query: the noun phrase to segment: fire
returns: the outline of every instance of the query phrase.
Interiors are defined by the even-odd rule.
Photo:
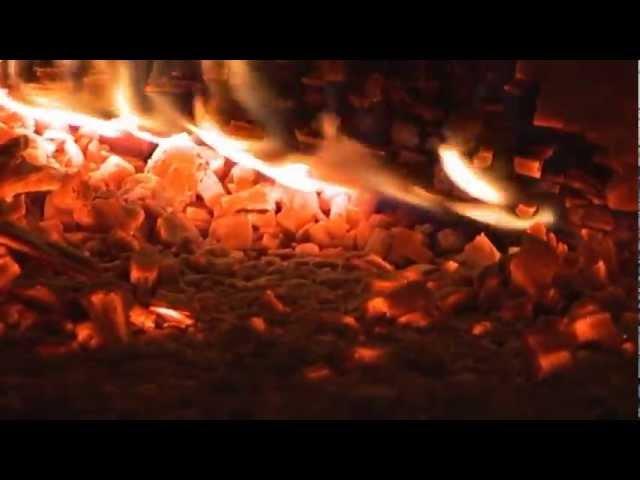
[[[293,163],[282,165],[271,165],[257,158],[248,151],[249,143],[236,140],[229,137],[216,127],[210,124],[206,129],[199,128],[194,125],[189,125],[190,129],[200,137],[200,139],[224,156],[245,167],[253,169],[287,187],[306,192],[314,192],[328,189],[333,192],[342,191],[348,191],[343,186],[312,179],[309,166],[301,163]]]
[[[150,311],[155,313],[161,317],[170,326],[174,326],[182,328],[185,328],[194,324],[194,320],[190,316],[189,312],[183,311],[178,310],[167,307],[157,306],[150,306],[149,309]]]
[[[38,107],[32,107],[12,99],[6,90],[0,90],[0,106],[30,118],[47,120],[47,123],[58,125],[70,125],[88,128],[106,136],[115,137],[124,133],[122,128],[115,122],[111,120],[105,120],[81,113],[74,112],[66,109]]]
[[[456,202],[419,187],[390,168],[378,162],[365,146],[339,134],[335,119],[325,119],[325,139],[313,154],[288,153],[273,161],[266,161],[253,154],[256,143],[230,137],[203,115],[201,105],[195,103],[197,125],[181,118],[187,132],[173,134],[190,142],[194,141],[189,134],[194,134],[203,142],[234,163],[254,170],[274,180],[280,185],[303,192],[346,193],[361,191],[380,194],[418,207],[436,211],[448,211],[505,229],[525,229],[536,223],[550,223],[554,221],[553,213],[542,208],[537,215],[524,219],[506,210],[509,194],[494,181],[480,175],[465,161],[458,151],[449,146],[442,146],[439,151],[444,171],[456,185],[473,197],[486,203]],[[148,142],[151,149],[173,137],[161,137],[142,129],[141,125],[157,125],[156,116],[175,117],[179,115],[161,102],[155,106],[153,119],[140,116],[131,106],[131,86],[126,69],[121,68],[116,74],[116,82],[111,86],[112,104],[118,116],[109,120],[59,107],[59,103],[45,98],[45,106],[31,106],[12,99],[5,90],[0,91],[0,106],[30,118],[43,121],[50,126],[85,128],[111,139],[126,137]],[[350,168],[344,168],[347,162]]]
[[[520,230],[525,230],[535,224],[550,224],[554,222],[555,216],[551,210],[544,208],[535,216],[528,218],[521,218],[503,209],[496,206],[461,202],[450,202],[449,207],[455,212],[480,222],[492,225],[498,228]]]
[[[439,150],[442,165],[445,172],[448,176],[456,185],[459,188],[475,198],[494,205],[503,205],[507,202],[506,194],[480,175],[463,158],[458,151],[451,147],[447,146],[442,146]]]

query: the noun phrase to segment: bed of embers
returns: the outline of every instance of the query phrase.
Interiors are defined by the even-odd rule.
[[[278,185],[275,181],[222,157],[192,135],[159,147],[150,157],[120,154],[117,145],[105,143],[89,129],[49,123],[0,108],[0,311],[0,418],[166,419],[229,418],[629,418],[635,415],[634,383],[637,345],[635,216],[624,183],[604,182],[573,170],[528,180],[557,194],[568,213],[561,229],[535,224],[525,231],[504,231],[460,218],[430,217],[400,206],[381,212],[370,195],[335,192],[307,193]],[[513,168],[532,177],[540,177],[535,159],[518,158]],[[534,214],[537,205],[519,204],[515,213],[525,219]],[[485,151],[472,160],[476,166],[488,165]]]

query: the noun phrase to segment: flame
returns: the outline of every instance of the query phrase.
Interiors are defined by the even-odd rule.
[[[443,169],[448,176],[455,184],[459,188],[473,197],[493,205],[504,205],[507,201],[507,197],[504,191],[499,190],[485,178],[478,174],[462,156],[457,150],[449,146],[442,146],[438,149]]]
[[[313,192],[328,190],[333,193],[350,191],[340,185],[314,179],[311,175],[311,170],[308,165],[301,163],[290,163],[282,165],[272,165],[259,159],[249,152],[250,142],[239,141],[228,136],[215,126],[210,124],[206,128],[201,128],[189,123],[188,128],[199,136],[201,140],[224,156],[238,164],[255,170],[287,187],[306,192]]]
[[[323,125],[325,137],[314,154],[288,153],[280,156],[276,161],[263,159],[256,148],[258,142],[245,141],[230,137],[208,119],[203,104],[195,102],[194,109],[196,116],[195,124],[179,117],[179,113],[160,100],[154,101],[153,113],[143,117],[131,107],[133,98],[131,72],[125,62],[112,62],[114,82],[107,86],[112,109],[118,113],[116,118],[106,119],[60,107],[60,103],[44,94],[39,107],[13,100],[5,90],[0,90],[0,106],[34,119],[40,119],[53,126],[71,126],[91,129],[107,139],[130,135],[156,146],[172,136],[159,136],[141,128],[177,120],[186,127],[187,132],[175,133],[193,143],[190,134],[195,134],[205,143],[233,162],[261,173],[286,187],[304,192],[347,193],[362,191],[380,194],[417,207],[435,211],[450,211],[500,228],[525,229],[536,223],[551,223],[555,219],[552,211],[543,209],[534,217],[524,219],[512,214],[504,208],[509,200],[506,190],[493,181],[478,174],[454,147],[446,146],[439,148],[443,169],[455,184],[470,195],[484,203],[455,202],[415,185],[412,179],[406,178],[377,160],[374,154],[363,145],[340,134],[335,118],[325,117]],[[78,103],[75,99],[64,97],[62,102],[72,106]]]
[[[161,317],[167,322],[171,325],[176,326],[183,327],[187,327],[192,325],[196,322],[190,317],[190,312],[178,310],[167,307],[157,306],[149,306],[148,309]]]
[[[55,108],[32,107],[16,101],[11,98],[6,90],[0,90],[0,106],[25,116],[35,119],[46,119],[47,121],[56,125],[72,125],[80,127],[86,127],[96,131],[106,136],[114,137],[122,134],[123,130],[113,121],[100,119],[92,116],[67,110]]]

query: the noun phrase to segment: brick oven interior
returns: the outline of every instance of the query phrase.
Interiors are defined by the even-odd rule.
[[[342,61],[5,61],[0,62],[0,243],[0,419],[623,419],[636,417],[637,307],[637,62],[620,61]]]

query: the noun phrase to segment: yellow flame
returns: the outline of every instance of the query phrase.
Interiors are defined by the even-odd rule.
[[[115,124],[110,120],[104,120],[88,115],[58,108],[48,108],[32,107],[16,101],[10,98],[6,90],[0,90],[0,106],[26,116],[36,119],[46,119],[46,121],[57,125],[62,124],[86,127],[97,131],[106,136],[116,136],[122,133],[122,129]]]
[[[505,192],[497,188],[473,169],[457,150],[449,146],[441,146],[439,152],[442,166],[446,174],[454,183],[459,188],[473,197],[490,204],[499,205],[504,205],[507,201]]]
[[[313,192],[328,189],[333,192],[340,191],[348,191],[344,187],[312,178],[309,165],[301,163],[292,163],[276,165],[272,165],[257,158],[248,151],[249,143],[233,139],[224,134],[221,130],[212,125],[208,125],[206,129],[200,128],[190,124],[188,127],[199,136],[201,140],[229,159],[238,164],[255,170],[287,187],[306,192]]]

